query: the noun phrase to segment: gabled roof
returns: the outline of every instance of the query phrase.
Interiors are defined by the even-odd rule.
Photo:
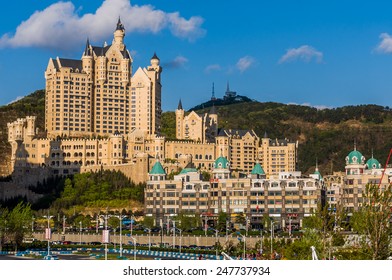
[[[92,46],[93,52],[94,52],[96,56],[101,56],[105,55],[107,51],[108,51],[111,46],[112,45],[106,45],[108,46],[100,47],[96,46]]]
[[[230,129],[222,129],[218,131],[218,136],[238,136],[242,137],[246,135],[248,133],[250,133],[250,135],[255,137],[257,136],[253,130],[248,130]]]
[[[52,61],[56,70],[58,70],[62,67],[66,67],[74,69],[78,69],[80,72],[82,69],[82,62],[81,60],[67,59],[61,58],[57,58],[59,59],[52,59]]]

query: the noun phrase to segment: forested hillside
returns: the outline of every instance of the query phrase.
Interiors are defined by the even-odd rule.
[[[237,103],[220,106],[215,105],[218,115],[220,128],[253,129],[261,138],[266,131],[269,138],[286,138],[299,141],[298,160],[298,169],[304,172],[312,172],[317,158],[322,174],[344,169],[344,158],[353,148],[355,141],[358,149],[362,152],[366,158],[370,158],[373,149],[374,157],[384,164],[392,144],[392,112],[390,108],[374,105],[347,106],[338,108],[319,110],[312,107],[269,102],[265,103],[253,101],[242,103]],[[9,105],[0,107],[0,166],[4,166],[9,159],[10,147],[7,141],[7,123],[28,115],[36,115],[39,131],[44,131],[44,90],[39,90],[24,98]],[[175,117],[174,112],[164,112],[162,116],[162,134],[171,139],[175,138]],[[200,113],[209,112],[211,103],[194,106],[203,109],[196,111]]]

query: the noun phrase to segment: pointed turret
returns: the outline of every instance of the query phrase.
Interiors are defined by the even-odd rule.
[[[181,99],[180,99],[178,104],[178,108],[176,109],[180,110],[183,110]]]
[[[114,35],[113,44],[115,45],[121,50],[123,50],[123,41],[125,34],[125,29],[122,23],[121,24],[120,16],[117,23],[116,30],[114,31]]]
[[[84,56],[91,56],[91,52],[90,47],[89,38],[87,38],[85,49],[83,55]]]
[[[122,23],[121,22],[120,16],[119,16],[117,24],[116,30],[119,30],[124,31],[125,29]]]
[[[211,108],[209,113],[210,115],[213,114],[217,114],[217,111],[215,105],[214,107],[214,103]]]
[[[154,51],[154,54],[150,61],[151,65],[152,66],[154,67],[158,67],[160,63],[160,60]]]

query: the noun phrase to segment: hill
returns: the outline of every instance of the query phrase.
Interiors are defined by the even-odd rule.
[[[266,131],[269,138],[286,138],[299,141],[298,160],[298,169],[304,172],[313,172],[317,158],[321,173],[326,174],[336,171],[344,171],[344,160],[347,154],[353,149],[354,140],[357,144],[357,149],[363,153],[366,158],[370,158],[373,150],[374,157],[384,164],[392,144],[392,112],[390,108],[374,105],[347,106],[333,109],[318,110],[312,107],[285,104],[270,102],[264,103],[248,100],[239,103],[233,102],[220,106],[214,102],[218,115],[220,128],[252,129],[261,137]],[[0,175],[4,175],[10,155],[10,147],[7,141],[7,123],[28,115],[36,115],[39,131],[44,131],[44,90],[39,90],[10,105],[0,107]],[[162,117],[162,134],[169,138],[175,138],[175,117],[174,112],[163,112]],[[207,102],[194,107],[198,113],[208,112],[213,103]]]
[[[222,98],[224,99],[218,98],[214,100],[210,100],[194,107],[188,110],[191,111],[195,111],[214,106],[220,106],[236,104],[241,103],[245,103],[255,101],[245,96],[237,95],[236,96],[228,97]]]
[[[355,141],[358,150],[362,152],[367,159],[371,157],[372,151],[375,157],[384,165],[392,144],[392,111],[387,107],[371,105],[348,106],[332,109],[318,110],[312,107],[295,105],[289,105],[271,102],[264,103],[254,102],[235,104],[223,106],[216,106],[220,128],[252,129],[261,137],[267,132],[269,138],[286,138],[299,141],[298,158],[298,170],[305,172],[313,172],[317,158],[321,174],[330,174],[334,171],[343,171],[347,154],[353,149]],[[171,139],[175,131],[165,125],[166,123],[175,124],[175,116],[173,112],[166,112],[162,115],[165,122],[162,127],[162,133]],[[197,113],[209,112],[210,108],[205,107]]]

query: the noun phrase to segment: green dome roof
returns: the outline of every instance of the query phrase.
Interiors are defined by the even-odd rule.
[[[359,151],[355,150],[353,152],[352,150],[346,158],[346,164],[364,164],[365,162],[365,158]]]
[[[189,172],[197,172],[199,171],[195,168],[184,168],[184,170],[183,168],[179,174],[185,174]]]
[[[374,159],[373,157],[369,159],[366,163],[366,168],[369,169],[376,169],[381,168],[381,165],[377,159]]]
[[[214,169],[229,169],[230,165],[230,164],[226,158],[222,156],[221,156],[215,160],[214,165]]]
[[[154,175],[166,175],[166,174],[160,162],[158,160],[154,165],[150,172],[149,173],[149,174]]]
[[[259,163],[256,163],[254,167],[251,172],[251,174],[256,175],[254,174],[259,175],[265,175],[265,173],[262,167]]]

